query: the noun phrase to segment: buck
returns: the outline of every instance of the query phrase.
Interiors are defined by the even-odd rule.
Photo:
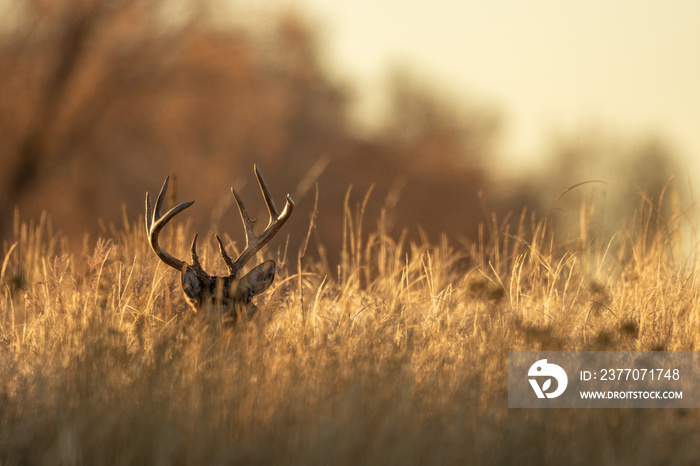
[[[195,312],[205,308],[215,309],[235,319],[240,312],[250,317],[256,310],[255,304],[251,304],[252,298],[266,291],[274,280],[276,264],[274,260],[267,260],[258,265],[244,275],[240,276],[244,266],[281,228],[291,215],[294,208],[294,203],[290,196],[286,195],[286,203],[281,214],[277,210],[271,194],[256,164],[254,170],[270,216],[268,224],[264,231],[256,236],[254,232],[255,219],[251,220],[240,197],[232,187],[231,191],[237,204],[245,230],[246,240],[245,248],[235,261],[231,259],[218,235],[216,236],[220,254],[229,272],[227,276],[212,276],[205,272],[200,263],[196,250],[197,235],[195,235],[191,247],[191,264],[177,259],[164,250],[159,243],[158,236],[165,225],[174,217],[192,205],[194,201],[178,204],[162,216],[161,212],[170,177],[166,178],[153,209],[149,193],[146,194],[146,227],[147,237],[151,247],[160,260],[169,266],[181,272],[181,283],[186,299]]]

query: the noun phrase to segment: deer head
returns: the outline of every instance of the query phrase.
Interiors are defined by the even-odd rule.
[[[194,201],[178,204],[162,216],[161,210],[169,180],[167,176],[153,209],[149,194],[146,194],[146,232],[151,247],[158,257],[167,265],[181,272],[181,283],[186,299],[195,312],[204,307],[215,308],[235,318],[239,312],[251,316],[257,309],[250,301],[253,297],[266,291],[274,280],[276,263],[272,260],[267,260],[255,267],[246,274],[241,276],[241,271],[245,264],[276,234],[291,215],[294,208],[294,203],[290,196],[286,195],[286,203],[281,215],[277,210],[269,190],[256,164],[254,170],[270,216],[268,224],[264,231],[256,236],[254,232],[255,220],[251,220],[240,197],[232,187],[231,190],[237,204],[245,228],[246,240],[245,249],[234,262],[227,253],[220,238],[216,236],[220,253],[229,271],[229,275],[221,277],[208,275],[200,265],[196,250],[197,235],[195,235],[191,248],[191,265],[172,256],[159,245],[158,236],[163,227],[174,217],[192,205]]]

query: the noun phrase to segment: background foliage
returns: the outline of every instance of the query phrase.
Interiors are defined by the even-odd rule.
[[[444,232],[454,239],[476,238],[478,224],[489,218],[491,212],[519,212],[524,206],[547,213],[557,195],[570,185],[595,178],[608,183],[596,187],[609,207],[629,215],[643,192],[650,199],[658,198],[662,187],[677,170],[672,149],[659,137],[641,141],[591,128],[553,139],[551,158],[528,172],[511,173],[496,155],[503,118],[496,109],[475,100],[461,102],[406,65],[388,72],[386,117],[373,131],[359,132],[347,117],[354,86],[328,74],[314,27],[293,11],[268,10],[215,1],[70,0],[61,2],[23,0],[5,5],[0,25],[0,231],[4,238],[12,231],[12,211],[18,206],[24,215],[37,218],[45,209],[56,226],[79,247],[86,232],[93,238],[106,230],[99,225],[120,222],[124,205],[129,218],[141,213],[144,191],[156,191],[167,174],[175,175],[177,201],[196,199],[199,203],[190,215],[198,231],[216,228],[242,240],[228,187],[235,186],[246,199],[258,200],[250,167],[257,162],[277,196],[290,192],[300,208],[288,230],[295,245],[303,239],[318,187],[317,226],[325,248],[335,252],[341,249],[337,233],[348,188],[352,199],[359,200],[373,187],[366,209],[371,230],[382,209],[386,210],[385,227],[396,236],[406,227],[410,238],[419,238],[419,227],[435,242]],[[580,200],[572,199],[574,216]]]

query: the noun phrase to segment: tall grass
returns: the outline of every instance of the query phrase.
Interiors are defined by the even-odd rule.
[[[36,224],[16,221],[14,238],[5,243],[1,275],[3,286],[0,323],[0,464],[631,464],[688,464],[696,459],[700,419],[694,410],[516,410],[507,408],[507,351],[515,350],[697,350],[700,332],[696,247],[687,240],[682,211],[662,218],[654,206],[646,202],[629,228],[606,240],[589,234],[585,207],[576,236],[560,243],[546,220],[524,213],[513,226],[492,220],[477,242],[461,245],[413,243],[386,235],[381,220],[375,233],[363,235],[361,210],[346,210],[344,249],[338,269],[308,257],[278,257],[279,273],[270,291],[256,300],[260,310],[252,322],[227,329],[217,315],[187,311],[176,272],[162,265],[148,249],[141,225],[126,225],[80,256],[67,254],[44,218]],[[191,233],[185,228],[175,228],[166,248],[184,257]],[[209,271],[222,267],[212,244],[203,244],[202,260]]]

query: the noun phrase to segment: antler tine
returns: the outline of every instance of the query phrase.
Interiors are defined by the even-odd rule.
[[[219,245],[220,254],[225,262],[230,274],[234,274],[238,271],[235,266],[234,263],[226,251],[221,240],[218,235],[215,235],[217,241]]]
[[[158,241],[158,236],[163,227],[175,216],[192,205],[194,201],[187,202],[179,204],[168,211],[165,215],[161,215],[161,210],[169,182],[169,175],[163,185],[156,201],[155,210],[153,209],[149,193],[146,194],[146,231],[149,242],[153,250],[162,261],[171,267],[180,270],[185,266],[184,262],[172,256],[161,247]]]
[[[267,185],[256,163],[254,166],[255,173],[262,193],[270,216],[268,227],[273,222],[273,218],[279,217],[274,201]]]
[[[246,236],[246,249],[250,242],[250,240],[255,238],[254,230],[253,225],[255,221],[251,221],[243,202],[241,198],[235,190],[231,188],[232,193],[236,201],[242,221],[244,225]]]
[[[197,268],[201,267],[196,249],[196,244],[198,236],[198,234],[195,234],[193,241],[191,245],[191,254],[192,266]]]
[[[251,220],[240,197],[233,188],[231,190],[236,200],[242,220],[244,224],[246,235],[246,245],[245,249],[237,259],[229,267],[228,260],[227,265],[232,274],[237,273],[279,230],[291,215],[294,208],[294,202],[288,194],[286,197],[286,204],[281,214],[279,214],[275,205],[268,187],[264,180],[260,171],[256,164],[254,168],[270,217],[267,227],[261,234],[256,236],[253,227],[255,220]]]

